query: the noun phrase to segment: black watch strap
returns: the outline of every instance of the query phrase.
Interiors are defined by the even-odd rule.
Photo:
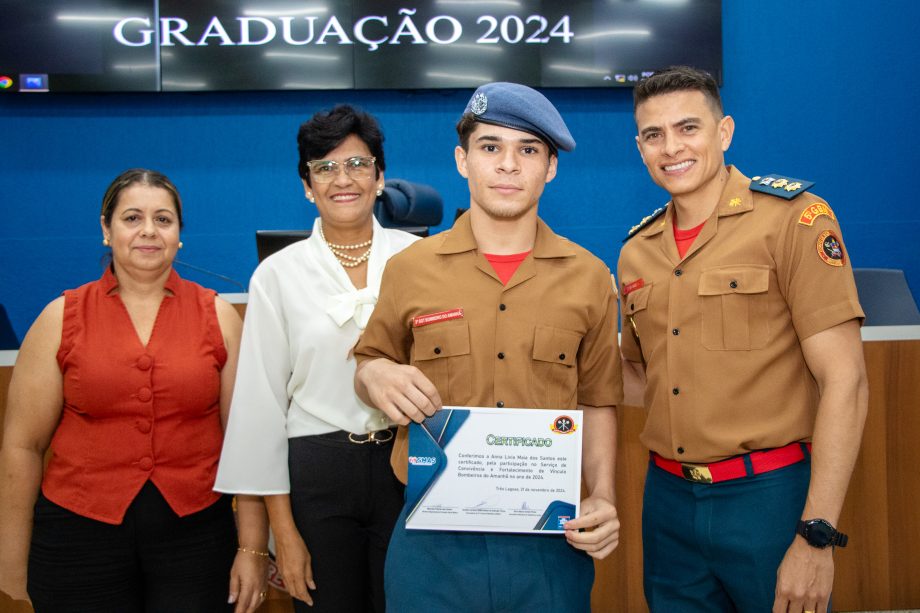
[[[836,530],[832,524],[826,520],[819,518],[814,519],[801,520],[797,523],[796,532],[806,540],[808,544],[814,547],[823,549],[829,546],[834,547],[846,547],[848,540],[848,536],[840,531]]]

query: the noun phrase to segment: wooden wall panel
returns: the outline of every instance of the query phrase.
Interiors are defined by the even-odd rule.
[[[887,449],[888,516],[874,521],[886,519],[889,538],[888,562],[891,581],[890,601],[883,606],[890,609],[920,608],[920,513],[917,508],[920,503],[920,387],[920,341],[893,343],[878,343],[890,358],[889,369],[884,372],[884,385],[887,392],[884,405],[877,407],[881,412],[887,410]],[[864,500],[866,517],[878,516],[872,500]]]

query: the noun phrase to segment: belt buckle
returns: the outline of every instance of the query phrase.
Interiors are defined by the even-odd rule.
[[[708,466],[682,463],[681,465],[683,476],[686,479],[693,482],[710,484],[713,482],[711,472]]]
[[[349,432],[348,437],[349,441],[356,444],[364,444],[372,442],[378,445],[385,443],[393,439],[394,435],[392,430],[386,429],[387,430],[373,431],[368,433],[362,438],[356,438],[355,434]]]

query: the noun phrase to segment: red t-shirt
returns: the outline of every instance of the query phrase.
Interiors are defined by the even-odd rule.
[[[504,286],[510,280],[520,265],[531,252],[530,250],[525,252],[517,254],[506,255],[484,254],[485,258],[489,261]]]
[[[673,232],[678,252],[681,258],[683,258],[701,231],[706,222],[704,222],[693,228],[682,230],[678,229],[675,218],[675,223],[673,227]]]
[[[186,516],[212,505],[220,496],[212,490],[223,438],[220,417],[220,372],[227,358],[214,303],[214,292],[181,278],[172,270],[165,287],[173,293],[163,298],[148,345],[142,345],[119,294],[112,292],[118,281],[109,269],[101,279],[65,293],[62,337],[57,359],[63,378],[63,411],[51,443],[52,457],[43,478],[42,491],[49,500],[82,516],[111,524],[121,524],[126,510],[147,480],[152,481],[178,516]]]

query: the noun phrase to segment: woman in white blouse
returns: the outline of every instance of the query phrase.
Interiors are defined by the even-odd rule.
[[[376,304],[382,273],[387,259],[417,238],[402,231],[382,228],[373,216],[373,206],[384,185],[383,135],[374,117],[342,104],[327,112],[316,113],[298,132],[299,171],[307,197],[319,211],[311,236],[263,260],[251,279],[236,382],[215,489],[224,492],[264,496],[275,541],[277,563],[287,590],[294,596],[295,610],[350,612],[384,611],[383,566],[391,530],[403,504],[403,489],[388,465],[393,431],[385,414],[362,403],[352,390],[355,362],[350,353]]]

